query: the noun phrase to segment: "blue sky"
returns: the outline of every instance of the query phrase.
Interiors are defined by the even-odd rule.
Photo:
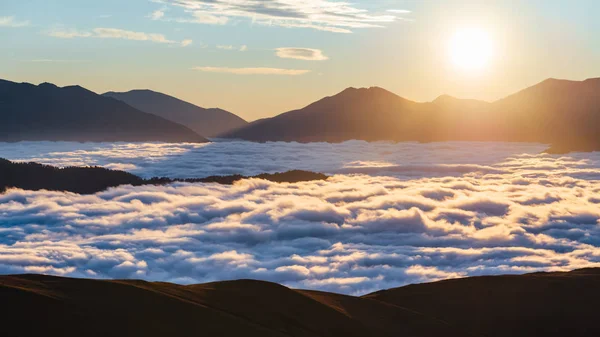
[[[600,24],[596,18],[600,5],[597,1],[427,1],[357,0],[345,2],[330,0],[184,0],[162,1],[134,0],[121,1],[111,0],[95,1],[3,0],[0,4],[0,78],[36,83],[48,81],[60,85],[79,84],[99,93],[110,90],[122,91],[138,88],[148,88],[167,93],[206,107],[222,107],[251,120],[272,115],[303,106],[326,95],[331,95],[349,86],[380,86],[407,98],[420,101],[431,100],[441,94],[489,100],[499,98],[549,77],[569,78],[577,80],[600,76]],[[493,44],[494,52],[487,67],[476,73],[462,71],[449,64],[447,42],[454,32],[465,27],[485,32]]]

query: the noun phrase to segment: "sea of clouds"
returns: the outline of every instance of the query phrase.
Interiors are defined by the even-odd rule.
[[[406,284],[459,276],[600,267],[600,152],[563,155],[540,154],[546,147],[539,144],[498,143],[370,143],[353,141],[339,144],[324,144],[219,142],[208,144],[132,144],[52,143],[48,142],[0,144],[0,156],[13,160],[37,161],[60,166],[95,165],[124,169],[143,176],[200,177],[216,174],[254,174],[300,168],[333,174],[329,180],[284,185],[250,178],[231,185],[178,183],[166,186],[117,187],[93,195],[12,189],[0,195],[0,273],[43,273],[82,277],[113,278],[136,278],[186,283],[245,278],[268,280],[295,287],[359,294]]]
[[[185,143],[181,144],[157,143],[100,143],[42,142],[0,143],[0,158],[18,161],[32,161],[57,166],[101,166],[113,169],[125,170],[144,177],[198,178],[213,175],[243,174],[248,176],[257,174],[300,169],[332,174],[340,173],[345,174],[357,173],[417,177],[424,175],[463,174],[499,162],[516,153],[538,154],[548,147],[538,144],[514,143],[489,143],[481,142],[467,143],[455,142],[420,144],[407,142],[402,143],[351,141],[337,144],[323,143],[287,143],[283,142],[257,143],[237,141],[202,144]]]

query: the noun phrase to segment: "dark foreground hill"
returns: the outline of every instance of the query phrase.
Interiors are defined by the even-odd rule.
[[[226,138],[236,138],[253,141],[287,141],[310,142],[316,141],[339,142],[354,139],[370,141],[489,141],[538,142],[552,144],[550,152],[591,151],[600,150],[600,78],[581,81],[573,81],[550,79],[493,103],[442,96],[433,102],[421,103],[410,101],[378,87],[360,89],[350,88],[334,96],[322,99],[304,108],[253,122],[244,128],[222,135]]]
[[[219,176],[213,176],[202,178],[179,179],[161,178],[144,179],[130,173],[98,167],[71,167],[61,168],[35,163],[16,163],[0,158],[0,193],[6,189],[12,187],[28,190],[39,190],[66,191],[83,194],[89,194],[98,192],[121,185],[129,185],[136,186],[152,184],[157,186],[176,182],[232,184],[236,181],[251,178],[263,179],[279,183],[288,182],[292,183],[306,181],[327,179],[326,175],[307,171],[295,170],[279,173],[257,175],[252,177],[239,175]]]
[[[165,94],[148,90],[134,90],[126,92],[107,92],[102,96],[115,98],[128,104],[142,111],[153,114],[186,126],[199,134],[208,137],[213,137],[242,127],[248,124],[246,121],[234,114],[224,110],[216,108],[206,109]]]
[[[26,140],[33,141],[158,141],[173,142],[206,142],[207,140],[185,126],[139,110],[115,99],[98,95],[79,86],[58,87],[52,84],[44,83],[37,86],[27,83],[18,83],[0,80],[0,140],[9,142]]]
[[[165,283],[152,283],[131,280],[119,281],[71,279],[37,275],[0,276],[0,299],[4,305],[10,303],[10,309],[3,313],[2,336],[14,336],[202,336],[297,337],[338,336],[342,337],[377,336],[444,336],[445,332],[458,332],[444,323],[407,310],[371,300],[332,294],[315,294],[297,291],[272,283],[246,280],[185,286]]]
[[[599,296],[600,269],[589,269],[565,273],[542,273],[517,276],[497,276],[469,278],[409,286],[357,297],[321,292],[291,289],[272,283],[247,280],[219,282],[186,286],[167,283],[154,283],[132,280],[89,280],[37,275],[0,276],[0,299],[4,305],[2,336],[228,336],[327,337],[379,336],[383,337],[466,336],[526,336],[531,337],[578,336],[598,336],[600,328],[596,321]]]
[[[537,273],[522,275],[488,276],[449,280],[434,283],[411,285],[405,287],[382,291],[365,296],[367,298],[412,309],[425,315],[445,321],[476,335],[491,336],[531,337],[536,336],[600,336],[600,325],[597,321],[598,310],[597,306],[600,301],[600,268],[576,270],[568,273]]]

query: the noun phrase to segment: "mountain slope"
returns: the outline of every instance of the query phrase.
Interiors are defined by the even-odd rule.
[[[544,142],[552,144],[551,152],[585,151],[600,150],[600,77],[583,81],[576,81],[549,79],[498,101],[494,103],[494,114],[501,118],[498,122],[498,129],[506,133],[508,137],[515,138],[520,140]]]
[[[37,86],[26,83],[18,83],[0,80],[0,141],[42,140],[57,141],[152,141],[179,142],[203,142],[208,141],[190,129],[157,116],[140,111],[120,101],[98,95],[79,86],[71,86],[60,88],[52,84],[44,83]]]
[[[567,273],[538,273],[522,275],[475,277],[412,285],[378,292],[360,297],[305,290],[293,290],[273,283],[248,280],[218,282],[186,286],[168,283],[131,280],[89,280],[37,275],[0,276],[0,300],[11,308],[3,312],[2,336],[38,336],[42,335],[89,336],[275,336],[279,337],[302,336],[336,337],[371,336],[492,336],[538,337],[571,336],[600,336],[600,326],[596,324],[597,304],[600,300],[600,269],[583,269]]]
[[[536,273],[524,275],[489,276],[447,280],[433,283],[410,285],[405,287],[382,291],[365,296],[367,298],[405,307],[463,328],[476,335],[525,337],[540,336],[600,336],[600,325],[596,324],[597,306],[600,301],[600,269],[584,269],[566,273]]]
[[[121,281],[73,279],[36,275],[0,276],[0,300],[4,303],[10,303],[10,309],[3,313],[2,336],[82,336],[142,336],[262,336],[285,337],[341,336],[348,337],[371,336],[444,336],[444,332],[458,332],[446,324],[406,310],[375,301],[339,295],[309,295],[273,283],[245,280],[186,286],[164,283],[152,283],[131,280]],[[361,312],[360,318],[355,316],[355,312]],[[349,301],[337,301],[338,297]]]
[[[102,95],[120,100],[142,111],[147,112],[184,125],[198,133],[207,137],[214,137],[220,134],[240,128],[248,124],[246,121],[234,114],[218,108],[208,109],[202,108],[171,96],[149,90],[134,90],[127,92],[108,92]]]
[[[494,140],[485,129],[489,129],[486,120],[489,113],[481,113],[490,109],[491,104],[486,102],[458,99],[448,96],[443,96],[430,103],[421,103],[410,101],[378,87],[357,89],[349,88],[334,96],[325,98],[304,108],[252,123],[248,126],[225,135],[228,138],[239,138],[254,141],[297,141],[301,142],[322,141],[337,142],[354,139],[373,141],[387,140],[394,141],[423,141],[472,140]]]
[[[336,142],[354,139],[370,141],[384,140],[393,141],[506,141],[551,143],[553,152],[585,151],[600,150],[600,79],[589,79],[585,81],[548,80],[493,103],[442,96],[432,102],[424,103],[412,102],[380,88],[358,89],[350,88],[332,97],[327,97],[304,108],[254,122],[244,128],[225,134],[225,138],[238,138],[253,141],[297,141],[301,142],[324,141]]]
[[[223,136],[227,138],[238,138],[254,141],[290,141],[309,142],[320,141],[337,142],[352,139],[360,139],[370,141],[390,139],[399,140],[412,140],[419,136],[416,131],[405,127],[412,123],[412,119],[419,118],[419,104],[402,98],[386,90],[376,87],[359,89],[349,88],[334,96],[324,98],[302,109],[292,111],[267,119],[263,119],[252,123],[246,127]],[[403,114],[396,113],[403,110]]]

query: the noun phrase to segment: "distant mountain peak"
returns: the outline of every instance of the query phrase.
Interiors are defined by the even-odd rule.
[[[247,122],[241,118],[225,110],[216,108],[207,109],[166,94],[148,89],[135,89],[125,92],[108,92],[103,94],[103,96],[119,100],[140,110],[185,125],[200,134],[210,137],[215,137],[223,133],[245,126]]]
[[[434,100],[433,99],[432,103],[444,103],[450,101],[454,101],[459,100],[459,99],[453,96],[447,94],[443,94],[439,96]]]
[[[546,85],[550,85],[571,84],[587,84],[596,82],[600,82],[600,78],[589,78],[581,81],[565,79],[555,78],[548,78],[534,86]]]
[[[389,91],[380,87],[376,86],[373,86],[369,87],[349,87],[343,90],[341,93],[348,92],[365,91],[370,92],[368,91],[373,92],[380,91],[389,92]]]
[[[578,83],[581,81],[576,81],[564,79],[554,78],[548,78],[546,79],[538,84],[538,85],[542,86],[547,85],[556,85],[570,83]]]
[[[43,88],[58,88],[58,86],[52,83],[46,82],[44,82],[40,84],[39,83],[38,87]]]
[[[344,90],[336,95],[332,96],[332,97],[363,96],[375,97],[378,96],[386,96],[401,97],[392,92],[377,86],[373,86],[371,87],[360,87],[362,88],[349,87]]]
[[[512,141],[545,143],[552,144],[554,153],[559,152],[600,150],[600,140],[597,135],[600,128],[600,79],[589,79],[585,81],[573,81],[551,78],[495,102],[456,98],[449,95],[441,95],[431,102],[412,102],[380,87],[358,88],[350,87],[335,95],[323,98],[303,108],[287,112],[271,118],[261,120],[226,135],[227,137],[256,141],[341,142],[354,139],[370,141]]]
[[[600,83],[600,77],[595,77],[597,78],[589,78],[583,81],[584,82],[589,83],[593,82],[594,83]]]
[[[430,103],[432,103],[437,105],[441,105],[462,104],[488,104],[488,102],[472,99],[468,99],[458,98],[447,94],[443,94],[438,97]]]
[[[125,93],[153,93],[165,95],[165,94],[160,93],[156,91],[149,89],[133,89]]]
[[[126,91],[122,92],[118,91],[108,91],[101,95],[106,96],[113,96],[129,94],[155,94],[166,95],[161,93],[154,91],[150,89],[133,89]]]
[[[85,88],[79,85],[71,85],[63,87],[63,89],[76,89],[80,90],[91,91],[91,90]]]
[[[340,94],[344,93],[348,93],[357,91],[359,89],[354,87],[353,87],[349,87],[340,92]]]
[[[24,140],[39,141],[154,141],[177,142],[206,142],[206,139],[184,126],[141,111],[121,102],[101,96],[78,85],[59,87],[51,83],[36,84],[7,82],[1,82],[0,99],[2,110],[0,121],[0,141],[20,141]]]

